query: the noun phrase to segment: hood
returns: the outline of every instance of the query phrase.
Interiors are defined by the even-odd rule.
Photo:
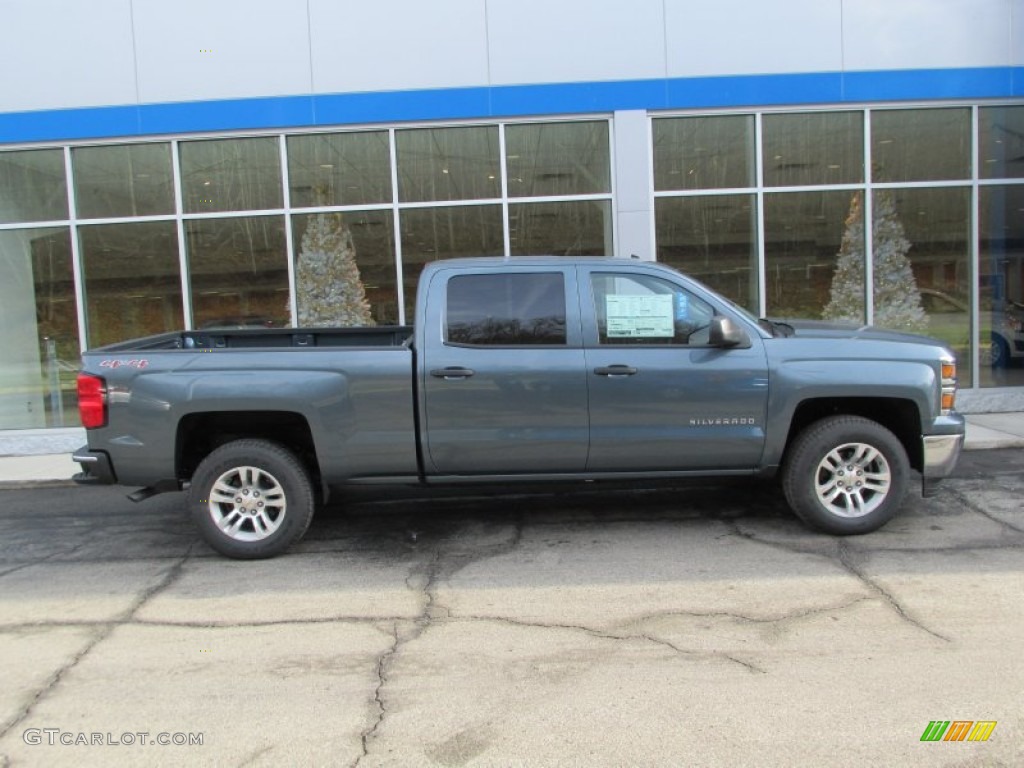
[[[800,319],[798,320],[777,320],[793,328],[795,337],[802,338],[862,339],[866,340],[910,343],[946,347],[946,342],[922,335],[880,328],[874,326]]]

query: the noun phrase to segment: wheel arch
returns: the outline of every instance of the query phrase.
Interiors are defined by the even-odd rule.
[[[912,468],[920,471],[923,466],[923,449],[921,441],[922,425],[919,407],[914,401],[907,399],[883,397],[824,397],[804,400],[798,404],[791,419],[780,464],[784,465],[787,459],[795,438],[813,423],[830,416],[846,415],[859,416],[876,422],[893,432],[903,446]]]
[[[314,438],[308,420],[300,413],[285,411],[212,411],[187,413],[179,422],[175,442],[175,475],[182,480],[189,480],[203,459],[220,446],[239,439],[261,439],[275,442],[291,450],[308,469],[317,487],[323,486]]]

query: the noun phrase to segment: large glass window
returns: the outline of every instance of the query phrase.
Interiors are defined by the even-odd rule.
[[[69,230],[65,227],[0,231],[0,325],[3,329],[3,358],[0,362],[0,429],[12,429],[71,426],[79,424],[75,402],[75,376],[80,356]]]
[[[508,177],[508,193],[510,197],[533,197],[607,193],[611,190],[608,121],[541,123],[506,126],[506,161]]]
[[[72,156],[77,214],[79,218],[104,218],[174,214],[174,191],[170,145],[166,143],[74,148]]]
[[[63,151],[59,149],[0,152],[0,223],[56,221],[68,218],[66,177]]]
[[[89,346],[93,347],[142,336],[183,328],[183,316],[177,233],[173,221],[107,224],[83,226],[78,229],[85,289]]]
[[[971,138],[970,133],[970,110],[966,108],[875,110],[871,112],[872,148],[872,180],[878,182],[891,182],[970,179]]]
[[[469,126],[462,127],[400,130],[396,132],[396,144],[400,201],[407,202],[447,201],[498,198],[501,194],[498,145],[499,146],[498,126]]]
[[[288,137],[287,142],[291,206],[304,207],[389,203],[391,199],[391,184],[389,140],[387,131],[372,131]]]
[[[765,195],[765,241],[767,314],[771,317],[823,319],[863,324],[865,318],[864,219],[862,193],[845,191],[775,193]]]
[[[764,115],[763,132],[764,182],[766,186],[797,186],[858,183],[863,181],[863,111]]]
[[[182,185],[185,213],[268,209],[281,208],[283,201],[279,144],[276,137],[192,141],[180,143]]]
[[[968,188],[916,188],[893,190],[875,190],[873,198],[873,295],[874,324],[881,327],[927,334],[945,341],[958,356],[958,374],[961,386],[970,386],[970,282],[969,259],[970,225],[970,196]]]
[[[402,258],[406,317],[412,318],[419,275],[426,263],[440,259],[479,256],[498,256],[504,253],[501,205],[473,205],[402,210],[401,215]]]
[[[392,211],[359,211],[344,213],[322,213],[293,216],[296,291],[299,326],[348,326],[398,324],[397,289]]]
[[[610,201],[568,201],[560,202],[509,204],[509,230],[511,255],[535,255],[544,254],[574,256],[608,256],[613,254]]]
[[[756,205],[754,194],[673,197],[658,198],[655,202],[657,253],[658,261],[666,263],[697,279],[755,313],[758,303],[756,221]]]
[[[1024,178],[1024,105],[1017,106],[984,107],[979,110],[979,175],[984,179],[1004,178]]]
[[[659,191],[725,188],[739,188],[753,186],[755,169],[753,131],[754,119],[752,115],[658,118],[653,123],[655,189]]]
[[[515,274],[456,275],[447,283],[446,342],[456,344],[499,346],[522,345],[549,345],[566,343],[566,311],[564,277],[561,273]]]
[[[980,344],[981,355],[980,386],[1024,386],[1024,185],[983,186],[980,191],[980,246],[979,250]]]
[[[248,217],[193,220],[186,222],[186,233],[194,328],[259,326],[264,327],[288,326],[290,319],[287,257],[284,219],[280,216],[255,216]]]

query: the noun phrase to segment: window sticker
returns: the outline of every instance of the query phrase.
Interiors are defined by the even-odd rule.
[[[673,297],[670,293],[661,295],[606,295],[607,337],[612,338],[643,337],[655,337],[672,338],[674,334],[674,316]]]

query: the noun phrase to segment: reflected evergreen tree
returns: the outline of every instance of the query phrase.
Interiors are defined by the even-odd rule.
[[[873,235],[873,290],[875,326],[917,333],[927,331],[927,317],[921,304],[921,297],[908,255],[911,245],[896,211],[892,193],[883,190],[875,193]],[[865,312],[864,218],[862,208],[862,193],[858,192],[852,198],[830,291],[830,299],[823,312],[823,319],[863,324]]]
[[[296,267],[296,280],[298,325],[304,327],[347,326],[370,326],[375,325],[356,260],[356,252],[351,233],[340,213],[312,214],[301,242],[301,250]]]

